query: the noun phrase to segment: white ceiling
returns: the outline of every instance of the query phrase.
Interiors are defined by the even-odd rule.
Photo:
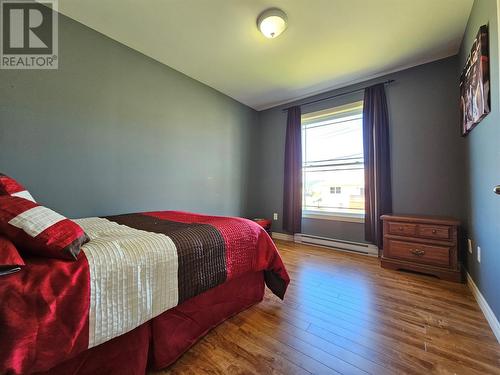
[[[449,56],[457,53],[471,8],[474,0],[208,0],[62,0],[58,3],[60,12],[128,46],[212,87],[249,106],[259,110],[362,80]],[[279,7],[288,14],[288,29],[276,39],[266,39],[256,28],[256,19],[260,12],[270,7]]]

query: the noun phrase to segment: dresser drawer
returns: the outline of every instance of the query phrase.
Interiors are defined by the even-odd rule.
[[[450,267],[450,252],[451,248],[445,246],[431,245],[387,239],[387,245],[384,249],[384,257],[401,259],[419,263],[439,266]]]
[[[419,237],[434,239],[447,240],[451,239],[451,227],[447,226],[435,225],[430,225],[420,224],[418,227],[418,233]]]
[[[404,236],[416,236],[417,234],[417,225],[415,224],[409,223],[393,222],[389,222],[388,225],[388,230],[389,234]]]

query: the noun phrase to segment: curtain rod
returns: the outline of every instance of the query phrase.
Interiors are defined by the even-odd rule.
[[[365,90],[365,88],[376,85],[378,85],[376,84],[368,86],[365,86],[361,88],[337,94],[322,98],[303,103],[298,105],[300,107],[331,99],[342,96],[358,92]],[[396,81],[394,79],[391,79],[378,83],[379,84],[382,83],[385,85],[388,85]],[[290,107],[285,108],[281,111],[285,112],[287,111],[294,106],[290,106]]]

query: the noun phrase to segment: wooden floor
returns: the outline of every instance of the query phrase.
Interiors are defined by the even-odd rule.
[[[199,342],[170,368],[157,374],[426,374],[500,374],[500,347],[472,295],[466,285],[441,281],[431,277],[381,269],[378,259],[287,242],[277,243],[292,280],[284,303],[267,291],[264,301],[220,325]]]

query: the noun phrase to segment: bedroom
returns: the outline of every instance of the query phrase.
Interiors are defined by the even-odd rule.
[[[268,374],[340,374],[500,374],[500,297],[496,272],[500,265],[499,28],[499,0],[291,0],[285,1],[237,0],[98,1],[58,0],[40,4],[29,1],[1,1],[0,114],[0,344],[0,374]],[[484,106],[463,112],[460,103],[472,52],[481,44],[481,86]]]

